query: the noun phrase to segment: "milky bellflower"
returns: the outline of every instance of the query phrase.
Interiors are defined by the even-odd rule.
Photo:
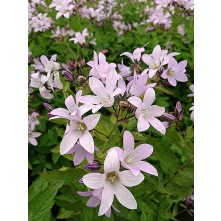
[[[75,166],[79,165],[86,157],[86,159],[90,165],[91,163],[92,165],[94,158],[94,153],[91,153],[86,150],[83,146],[78,143],[77,143],[71,148],[72,149],[68,151],[68,154],[74,153],[74,155],[73,162]],[[94,145],[94,150],[96,151],[100,150],[95,146]]]
[[[90,197],[86,204],[86,206],[93,208],[98,206],[99,204],[100,206],[101,201],[103,188],[99,189],[98,189],[86,192],[81,192],[79,191],[77,192],[80,196],[85,197]],[[111,215],[111,208],[112,208],[117,212],[121,212],[113,205],[107,210],[108,211],[104,214],[108,217],[112,216]]]
[[[78,91],[76,94],[76,104],[72,95],[68,96],[65,101],[65,105],[67,108],[68,109],[61,108],[57,108],[52,110],[49,114],[54,116],[50,118],[50,120],[60,118],[68,119],[69,120],[73,120],[76,116],[79,118],[85,113],[91,109],[93,108],[93,106],[89,106],[83,105],[79,107],[79,98],[81,97],[82,93],[82,91]]]
[[[177,85],[177,81],[181,82],[185,82],[188,81],[187,75],[185,74],[186,70],[185,68],[187,64],[187,62],[186,60],[182,61],[179,63],[173,58],[171,57],[169,60],[167,69],[163,71],[161,77],[168,80],[168,81],[172,86],[176,86]]]
[[[153,88],[148,88],[144,95],[143,101],[139,98],[135,96],[129,98],[128,101],[137,108],[135,114],[135,115],[138,120],[137,126],[138,132],[146,131],[149,127],[151,125],[157,130],[163,134],[165,134],[166,130],[163,124],[156,117],[160,116],[165,112],[165,108],[156,105],[152,105],[155,99],[155,92]]]
[[[125,131],[123,137],[123,144],[124,150],[119,147],[114,147],[118,154],[118,156],[122,166],[127,169],[128,169],[136,176],[142,171],[151,174],[155,176],[158,176],[157,170],[149,163],[143,160],[151,155],[153,151],[153,147],[151,145],[147,144],[140,144],[135,150],[134,148],[135,144],[134,143],[134,138],[132,134],[128,131]]]
[[[166,54],[169,52],[166,50],[161,50],[161,49],[160,45],[157,45],[153,50],[152,54],[148,55],[149,54],[144,54],[142,57],[143,62],[149,66],[148,71],[149,77],[151,78],[155,75],[157,71],[161,69],[162,66],[168,63],[170,57],[172,57],[177,55],[180,53],[173,52],[175,53]]]
[[[86,27],[82,32],[83,33],[77,32],[75,33],[75,37],[68,40],[70,41],[74,41],[75,44],[77,44],[77,43],[81,45],[81,46],[85,45],[86,41],[85,37],[88,36],[88,31]]]
[[[103,190],[101,198],[101,202],[98,215],[100,216],[106,213],[110,208],[112,204],[114,199],[114,194],[118,201],[124,206],[129,209],[137,209],[137,203],[135,199],[129,190],[124,186],[130,187],[135,186],[139,184],[144,180],[144,176],[140,173],[139,175],[135,176],[133,174],[130,170],[119,171],[120,167],[118,156],[116,150],[112,149],[108,154],[104,162],[104,174],[98,173],[94,173],[86,174],[83,178],[83,183],[88,187],[94,189],[99,189],[103,188]]]
[[[90,153],[94,153],[94,141],[92,135],[88,132],[91,130],[96,126],[100,118],[100,114],[95,114],[87,116],[82,119],[76,117],[74,120],[70,121],[70,125],[67,125],[67,127],[63,138],[60,145],[60,152],[62,155],[68,153],[76,143],[79,140],[80,145],[87,151]]]
[[[50,99],[53,98],[53,94],[52,96],[50,89],[49,91],[45,86],[46,86],[46,82],[48,81],[48,77],[39,73],[38,71],[37,73],[33,73],[31,76],[30,86],[34,88],[38,88],[40,93],[42,97],[46,99]]]
[[[122,55],[129,57],[134,64],[136,61],[139,62],[141,58],[141,53],[145,51],[145,49],[143,48],[138,48],[134,50],[133,53],[127,52],[122,53],[120,56],[124,56]]]
[[[120,88],[116,88],[117,82],[118,77],[114,74],[113,75],[109,74],[106,79],[106,83],[105,87],[104,85],[101,81],[96,78],[92,77],[89,78],[89,85],[92,92],[97,96],[91,95],[82,96],[79,100],[81,100],[79,101],[87,105],[92,105],[92,103],[95,107],[92,110],[93,113],[97,112],[101,107],[109,107],[113,106],[114,102],[114,97],[119,94],[120,94],[121,90]]]
[[[91,68],[90,73],[89,71],[89,76],[92,76],[98,79],[105,80],[108,75],[113,74],[117,74],[116,69],[115,71],[116,65],[117,64],[112,63],[108,63],[104,54],[100,52],[99,52],[98,56],[97,54],[94,50],[94,60],[87,63]]]

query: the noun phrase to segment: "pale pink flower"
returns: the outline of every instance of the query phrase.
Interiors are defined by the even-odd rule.
[[[60,152],[62,155],[68,153],[76,143],[79,139],[79,144],[87,151],[90,153],[94,153],[94,141],[92,135],[88,132],[91,130],[96,126],[100,118],[100,114],[95,114],[87,116],[82,119],[76,117],[74,120],[70,121],[70,125],[67,125],[67,127],[63,138],[60,145]]]
[[[96,79],[100,79],[104,80],[108,75],[114,74],[117,74],[116,69],[115,71],[116,65],[117,64],[112,63],[108,63],[104,54],[100,52],[99,52],[98,56],[97,54],[94,50],[94,60],[87,63],[91,68],[90,73],[89,71],[89,76],[92,76],[98,78]]]
[[[54,96],[50,93],[52,92],[46,88],[45,85],[48,80],[47,76],[41,74],[37,72],[38,73],[35,73],[31,75],[31,79],[30,86],[34,88],[38,88],[40,93],[43,98],[48,99],[50,99]]]
[[[93,208],[98,206],[99,204],[100,206],[102,196],[103,188],[99,189],[98,189],[86,192],[81,192],[79,191],[77,192],[80,196],[85,197],[90,197],[86,204],[86,206]],[[108,217],[112,216],[111,215],[111,207],[117,212],[121,212],[113,205],[107,210],[108,211],[104,214]]]
[[[161,77],[168,80],[168,81],[172,86],[176,86],[177,85],[177,81],[181,82],[185,82],[188,81],[187,75],[185,74],[186,70],[185,68],[187,64],[187,61],[185,60],[179,63],[177,63],[177,62],[174,58],[170,58],[169,60],[167,69],[163,71]]]
[[[153,147],[151,145],[147,144],[140,144],[135,150],[134,147],[134,138],[132,134],[128,131],[124,131],[123,141],[123,145],[124,149],[122,149],[118,147],[114,147],[118,154],[118,156],[122,166],[127,169],[129,169],[136,177],[142,171],[151,174],[158,177],[158,173],[156,169],[149,163],[145,161],[142,161],[151,155],[153,151]]]
[[[86,41],[85,37],[89,35],[88,34],[87,28],[85,28],[82,33],[78,32],[75,33],[75,37],[68,40],[73,41],[74,41],[75,44],[78,43],[81,45],[85,45]]]
[[[75,166],[79,165],[82,161],[86,158],[86,159],[90,165],[91,163],[92,165],[94,158],[94,153],[91,153],[86,150],[85,149],[85,148],[78,143],[74,145],[71,149],[71,150],[68,151],[68,154],[74,153],[74,155],[73,162]],[[94,145],[94,150],[96,151],[100,150],[95,146]]]
[[[139,175],[135,176],[133,174],[130,170],[119,171],[120,167],[118,156],[116,150],[112,149],[108,154],[104,162],[104,174],[98,173],[94,173],[86,174],[83,178],[83,183],[88,187],[96,190],[103,188],[98,216],[105,214],[110,208],[112,204],[114,199],[114,194],[119,202],[124,206],[129,209],[137,209],[137,203],[135,199],[129,190],[124,186],[130,187],[135,186],[139,184],[144,180],[144,176],[140,173]]]
[[[45,69],[39,59],[39,58],[36,59],[35,57],[33,61],[35,61],[33,62],[35,63],[30,65],[35,68],[36,71],[43,72],[45,71]]]
[[[126,66],[123,64],[123,59],[121,64],[118,64],[118,68],[120,71],[119,75],[122,77],[126,77],[130,76],[133,71],[132,71],[130,67]]]
[[[176,53],[176,52],[168,54],[168,50],[161,50],[161,49],[160,45],[157,45],[153,50],[152,54],[148,55],[149,54],[144,54],[142,57],[143,62],[149,66],[148,71],[149,77],[151,78],[155,75],[157,71],[161,69],[162,66],[168,64],[169,60],[169,58],[175,56],[179,54],[180,53]]]
[[[28,115],[28,119],[29,127],[31,130],[34,130],[35,126],[39,124],[39,120],[36,118],[40,115],[38,113],[34,112],[32,113],[30,114],[32,115]]]
[[[62,118],[70,120],[74,120],[76,117],[77,116],[79,118],[85,113],[92,109],[94,107],[92,106],[87,106],[83,105],[79,107],[79,98],[81,97],[82,93],[82,91],[78,91],[76,94],[76,104],[72,95],[68,96],[65,101],[65,105],[67,108],[68,109],[61,108],[53,109],[49,114],[54,116],[50,118],[50,120],[60,118]]]
[[[106,85],[104,85],[101,81],[96,78],[92,77],[89,78],[89,85],[92,92],[97,96],[91,95],[82,96],[79,100],[81,102],[87,105],[94,105],[94,107],[92,110],[93,113],[97,112],[101,107],[109,107],[113,106],[114,102],[114,97],[122,92],[120,88],[116,88],[117,82],[117,76],[113,74],[108,74],[106,80]]]
[[[194,85],[190,85],[189,88],[192,92],[192,93],[187,96],[189,97],[194,97]]]
[[[134,50],[132,54],[128,52],[125,52],[120,55],[121,57],[123,55],[129,57],[132,61],[133,62],[137,62],[135,61],[139,62],[141,58],[141,53],[145,51],[145,49],[143,48],[138,48]]]
[[[29,143],[30,143],[35,146],[37,146],[38,142],[37,142],[36,138],[40,136],[41,134],[42,133],[38,132],[29,131],[28,134],[28,139]]]
[[[129,98],[128,101],[136,107],[137,107],[135,114],[135,115],[138,120],[137,126],[138,132],[146,131],[149,127],[151,125],[157,130],[163,134],[165,134],[166,130],[164,126],[161,121],[159,121],[156,117],[160,116],[165,112],[165,108],[156,105],[152,105],[155,99],[155,92],[153,88],[148,88],[144,95],[143,101],[139,98],[134,96]]]

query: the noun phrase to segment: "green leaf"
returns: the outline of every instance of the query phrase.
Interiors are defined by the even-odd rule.
[[[32,187],[31,195],[31,199],[29,201],[29,207],[28,205],[29,211],[28,209],[29,217],[29,221],[37,221],[35,220],[44,221],[50,221],[51,217],[51,209],[54,203],[54,199],[56,195],[59,188],[64,184],[64,180],[61,180],[58,182],[49,186],[46,186],[46,182],[42,177],[39,182],[39,180],[38,179],[38,184],[34,183],[35,187],[34,188]],[[33,189],[37,190],[36,189],[36,185],[42,185],[44,188],[43,192],[42,190],[41,190],[33,196]]]

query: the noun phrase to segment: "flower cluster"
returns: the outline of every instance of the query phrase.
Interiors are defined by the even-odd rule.
[[[39,59],[34,59],[34,64],[32,64],[36,72],[31,75],[31,87],[38,88],[43,98],[52,99],[53,95],[51,93],[55,88],[62,89],[63,85],[60,80],[58,71],[62,71],[67,80],[74,83],[84,84],[89,90],[76,90],[75,97],[72,95],[67,96],[64,102],[65,106],[54,109],[48,104],[44,102],[44,106],[51,112],[47,113],[51,120],[58,119],[64,119],[67,124],[60,146],[60,155],[73,154],[73,163],[76,167],[86,159],[88,163],[83,168],[92,172],[83,176],[81,183],[92,189],[87,192],[78,192],[78,194],[84,197],[90,197],[86,205],[89,207],[96,207],[100,205],[98,216],[105,214],[108,218],[111,214],[111,209],[120,212],[114,204],[114,196],[125,207],[131,209],[137,209],[137,202],[127,187],[132,187],[140,184],[144,179],[143,172],[156,176],[158,176],[157,169],[145,160],[153,153],[153,147],[148,144],[140,144],[135,148],[135,141],[132,133],[124,129],[122,132],[123,136],[123,147],[117,146],[113,146],[107,149],[103,148],[96,144],[95,134],[100,133],[109,139],[115,127],[108,136],[98,130],[103,108],[117,118],[115,126],[119,123],[132,118],[137,122],[137,131],[142,132],[147,130],[152,127],[163,135],[165,134],[170,122],[183,120],[183,110],[180,102],[177,102],[176,107],[173,114],[169,113],[165,113],[165,108],[155,104],[156,96],[155,88],[160,83],[165,83],[166,79],[170,85],[176,86],[178,82],[186,82],[188,79],[185,73],[186,61],[177,62],[174,57],[179,54],[175,52],[171,53],[157,45],[151,54],[145,54],[145,47],[137,48],[131,53],[126,51],[120,55],[128,58],[129,66],[124,65],[123,60],[121,64],[109,63],[102,52],[96,53],[95,50],[93,60],[86,63],[84,59],[70,60],[65,64],[56,61],[56,54],[49,59],[43,54]],[[81,45],[85,44],[85,38],[87,34],[86,28],[81,35],[76,33],[73,40]],[[96,156],[100,150],[106,158],[101,159]],[[82,69],[86,67],[90,68],[87,75],[83,74]],[[32,136],[32,144],[36,142],[33,137],[40,135],[35,132]],[[167,120],[162,122],[161,119]],[[33,124],[37,124],[35,120]]]
[[[28,139],[29,143],[35,146],[37,146],[38,142],[37,142],[36,138],[40,136],[42,134],[39,132],[35,132],[34,129],[35,131],[35,126],[39,124],[39,122],[37,118],[39,115],[38,113],[34,112],[32,112],[31,115],[28,115]]]
[[[35,68],[36,72],[31,74],[30,86],[34,88],[38,88],[40,93],[43,98],[48,99],[52,99],[53,97],[52,92],[53,92],[55,88],[62,89],[63,89],[63,85],[60,80],[60,76],[59,71],[61,68],[61,66],[56,60],[57,55],[55,53],[50,59],[50,61],[45,55],[41,55],[40,60],[36,59],[34,59],[34,64],[31,65]],[[47,74],[45,76],[44,72],[45,73]]]
[[[38,13],[36,9],[39,5],[44,8],[48,8],[43,0],[34,0],[36,1],[28,2],[28,11],[29,27],[29,31],[39,32],[43,32],[51,28],[53,23],[53,20],[49,17],[47,13]]]

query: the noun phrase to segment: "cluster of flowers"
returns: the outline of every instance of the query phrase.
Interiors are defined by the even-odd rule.
[[[56,12],[57,10],[56,19],[58,19],[62,16],[63,16],[68,19],[69,19],[70,15],[72,15],[77,8],[79,6],[75,3],[77,2],[73,0],[53,0],[51,4],[50,3],[49,8],[55,8]]]
[[[83,33],[77,32],[75,33],[75,37],[68,40],[75,42],[73,43],[78,44],[80,44],[78,45],[85,46],[86,44],[86,37],[88,36],[90,38],[90,42],[89,43],[93,45],[96,45],[96,40],[97,39],[93,38],[93,33],[90,34],[90,36],[86,27],[82,32]]]
[[[35,146],[37,146],[38,142],[37,142],[36,138],[40,136],[42,134],[39,132],[35,132],[34,129],[35,131],[35,126],[39,124],[39,122],[37,118],[39,115],[38,113],[34,112],[32,112],[31,115],[28,115],[28,139],[29,143],[30,143]]]
[[[32,73],[31,76],[30,82],[30,86],[34,88],[38,88],[40,93],[43,98],[48,99],[52,99],[53,97],[52,93],[56,88],[59,89],[63,89],[63,85],[60,80],[60,76],[59,71],[61,70],[61,66],[56,60],[57,55],[55,53],[50,59],[50,60],[44,55],[41,56],[40,59],[34,59],[34,64],[30,65],[34,67],[36,72]]]
[[[43,32],[52,28],[53,20],[48,15],[48,13],[38,13],[37,10],[37,6],[41,6],[46,12],[47,10],[47,6],[43,0],[33,0],[28,2],[28,16],[29,28],[29,32],[33,31],[36,32]]]
[[[104,54],[94,52],[94,59],[86,64],[90,67],[89,75],[85,77],[79,75],[77,80],[84,78],[84,83],[88,78],[88,83],[92,94],[84,95],[81,90],[77,91],[75,98],[71,95],[65,99],[65,104],[66,108],[60,108],[53,109],[45,105],[49,111],[50,120],[60,118],[62,118],[68,121],[64,135],[60,144],[60,154],[73,154],[73,162],[75,166],[79,165],[85,158],[89,164],[83,167],[87,170],[91,170],[93,172],[84,176],[81,182],[92,190],[88,192],[77,192],[84,197],[90,197],[86,205],[90,207],[96,207],[100,205],[99,212],[99,216],[104,214],[109,217],[111,213],[111,208],[118,212],[120,211],[113,205],[115,195],[117,200],[124,206],[130,209],[137,209],[137,202],[131,193],[126,187],[131,187],[139,184],[145,179],[141,171],[157,176],[157,170],[150,164],[144,160],[151,155],[153,151],[153,147],[148,144],[142,144],[135,148],[134,136],[128,131],[124,131],[123,140],[123,149],[120,147],[113,147],[107,150],[107,155],[104,161],[104,168],[100,162],[94,162],[94,153],[100,150],[95,144],[93,136],[97,131],[95,128],[100,120],[101,114],[97,112],[102,108],[108,108],[112,107],[114,112],[116,113],[117,121],[124,120],[133,117],[137,118],[137,132],[146,131],[151,126],[164,135],[168,126],[165,122],[161,122],[158,118],[161,117],[169,121],[182,117],[182,108],[180,102],[177,103],[174,115],[165,113],[165,108],[154,104],[155,96],[155,92],[154,88],[161,78],[168,81],[172,86],[176,86],[177,81],[184,82],[188,80],[185,73],[186,61],[177,62],[173,57],[179,54],[175,52],[168,54],[168,50],[161,50],[161,46],[157,45],[151,54],[141,54],[146,50],[143,48],[136,48],[133,53],[125,52],[120,55],[130,58],[130,65],[126,66],[122,63],[117,65],[114,63],[108,63]],[[54,96],[50,93],[56,88],[62,89],[63,86],[59,78],[59,71],[62,69],[64,74],[69,81],[74,81],[73,70],[77,70],[81,73],[80,69],[86,66],[84,59],[75,63],[70,61],[65,65],[56,61],[56,55],[53,55],[50,60],[46,56],[42,55],[39,59],[35,59],[32,65],[37,72],[31,75],[31,86],[39,89],[41,95],[46,99],[50,99]],[[29,141],[34,145],[38,144],[35,138],[41,134],[30,130]],[[123,111],[127,113],[123,118],[119,113]],[[32,120],[32,125],[39,122],[36,120]],[[148,65],[143,71],[141,67],[143,65]],[[118,107],[118,115],[115,109],[116,104]],[[120,165],[126,170],[120,171]],[[103,169],[104,173],[99,173]]]

